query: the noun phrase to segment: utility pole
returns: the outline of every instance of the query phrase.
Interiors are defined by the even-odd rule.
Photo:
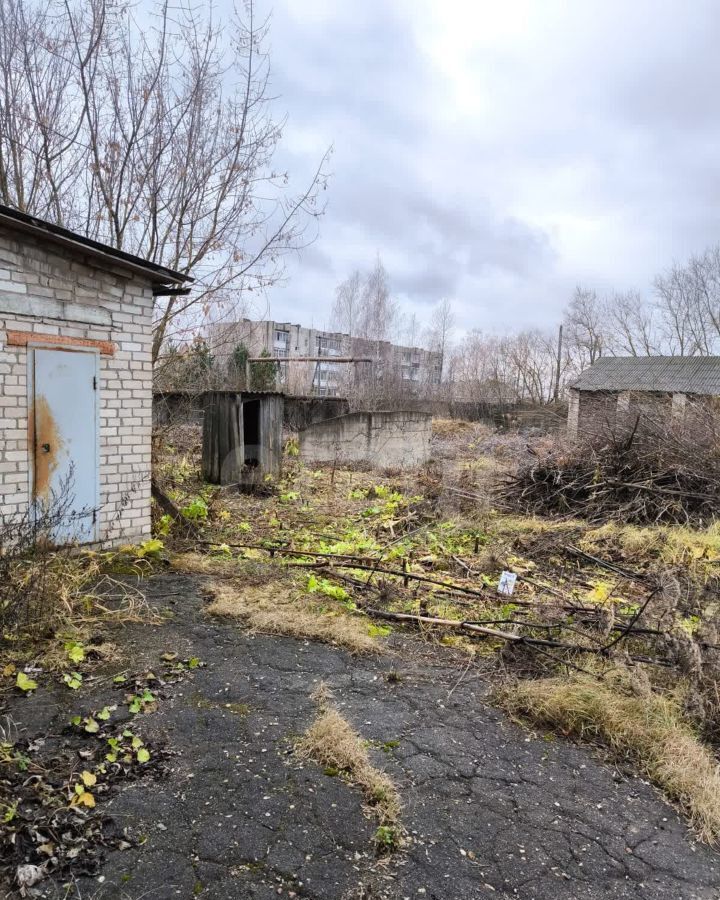
[[[558,335],[558,344],[555,379],[554,396],[554,402],[557,403],[559,399],[560,385],[563,335],[563,325],[560,323]]]

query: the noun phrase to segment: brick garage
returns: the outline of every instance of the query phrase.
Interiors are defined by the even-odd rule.
[[[5,522],[31,518],[42,504],[51,505],[62,495],[63,514],[55,535],[58,539],[108,543],[139,540],[149,535],[152,407],[152,312],[154,296],[181,289],[188,277],[0,205],[0,516]]]
[[[568,437],[593,443],[634,431],[640,440],[647,431],[647,437],[676,429],[685,434],[692,432],[705,438],[712,433],[707,424],[716,416],[720,391],[720,357],[655,357],[604,357],[588,368],[570,388],[568,419]]]

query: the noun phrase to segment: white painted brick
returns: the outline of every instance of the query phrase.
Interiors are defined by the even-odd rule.
[[[128,278],[126,273],[101,271],[78,260],[65,258],[61,249],[36,246],[31,242],[12,240],[0,233],[0,439],[0,515],[21,514],[28,506],[27,385],[28,353],[24,347],[7,347],[2,339],[5,329],[113,341],[119,349],[115,357],[100,357],[99,369],[100,427],[100,521],[104,540],[139,540],[147,536],[150,529],[150,439],[152,372],[150,353],[151,335],[152,292],[147,284]]]
[[[27,293],[27,286],[23,283],[19,283],[4,279],[0,281],[0,312],[4,311],[2,295],[5,292],[13,294],[23,294]]]

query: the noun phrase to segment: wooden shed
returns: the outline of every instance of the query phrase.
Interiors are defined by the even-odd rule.
[[[267,475],[279,478],[282,458],[283,394],[275,392],[210,391],[205,394],[202,466],[204,479],[212,484],[235,485],[244,490],[252,490],[265,483]]]

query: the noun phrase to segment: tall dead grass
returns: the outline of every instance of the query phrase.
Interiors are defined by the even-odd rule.
[[[351,725],[332,704],[332,696],[323,683],[314,695],[319,707],[318,716],[295,746],[299,756],[312,760],[329,769],[335,770],[349,782],[359,787],[369,810],[374,816],[385,834],[389,828],[393,830],[393,840],[400,841],[400,821],[401,803],[399,794],[391,778],[373,766],[364,741]]]
[[[433,418],[432,423],[432,435],[440,437],[449,437],[464,433],[474,429],[476,425],[468,421],[456,419]]]
[[[587,675],[523,681],[499,692],[498,696],[506,709],[542,725],[554,728],[582,739],[599,740],[618,755],[631,758],[638,767],[680,807],[701,839],[716,846],[720,844],[720,770],[716,759],[709,749],[702,745],[690,727],[683,721],[676,698],[649,693],[639,696],[624,694],[617,686],[603,684]]]
[[[213,599],[205,610],[211,615],[240,619],[250,630],[287,636],[303,640],[314,640],[335,645],[357,654],[378,654],[384,652],[383,644],[368,633],[368,622],[364,617],[340,610],[329,612],[321,607],[308,595],[302,594],[285,572],[271,565],[256,566],[248,578],[241,563],[230,561],[215,561],[206,557],[187,555],[176,561],[176,566],[190,572],[219,576],[208,581],[207,590]]]

